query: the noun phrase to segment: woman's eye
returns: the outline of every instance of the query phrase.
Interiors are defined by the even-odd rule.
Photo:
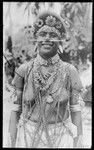
[[[38,35],[43,37],[47,34],[45,32],[42,32]]]
[[[50,36],[53,37],[57,37],[57,35],[53,33],[52,32]]]

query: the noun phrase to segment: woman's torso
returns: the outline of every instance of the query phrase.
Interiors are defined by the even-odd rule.
[[[47,67],[43,66],[35,65],[32,70],[30,76],[28,80],[28,84],[26,85],[30,84],[30,78],[32,78],[33,82],[32,87],[33,85],[33,96],[31,102],[30,101],[31,106],[29,105],[25,105],[26,109],[28,115],[26,116],[31,120],[36,122],[39,120],[40,116],[43,117],[41,118],[45,117],[47,122],[50,123],[55,123],[57,119],[57,122],[60,122],[67,119],[69,117],[69,113],[67,109],[67,107],[69,99],[69,95],[70,93],[68,87],[68,72],[66,63],[59,61],[56,65]],[[41,91],[41,92],[40,96],[36,94],[40,87]],[[27,86],[27,92],[29,87],[29,93],[31,93],[30,90],[30,86]],[[28,101],[30,99],[29,97]],[[40,115],[40,112],[42,114]],[[37,100],[36,98],[37,96]]]

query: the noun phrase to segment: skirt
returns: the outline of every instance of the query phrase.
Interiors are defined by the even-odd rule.
[[[56,124],[50,124],[47,126],[47,130],[48,132],[40,125],[38,129],[38,123],[34,122],[30,120],[29,120],[24,124],[21,119],[18,126],[18,130],[16,142],[16,148],[73,148],[73,138],[77,136],[77,127],[68,119],[62,123],[61,122]]]

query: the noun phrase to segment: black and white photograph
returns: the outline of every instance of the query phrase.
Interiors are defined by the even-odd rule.
[[[3,143],[3,148],[75,148],[92,148],[92,31],[92,26],[93,18],[92,20],[93,2],[29,2],[18,2],[3,2],[3,133],[2,137]]]

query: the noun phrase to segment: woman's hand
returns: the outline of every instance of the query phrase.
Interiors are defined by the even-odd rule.
[[[74,138],[73,145],[74,148],[83,148],[83,139],[82,135],[77,136],[79,137]]]

